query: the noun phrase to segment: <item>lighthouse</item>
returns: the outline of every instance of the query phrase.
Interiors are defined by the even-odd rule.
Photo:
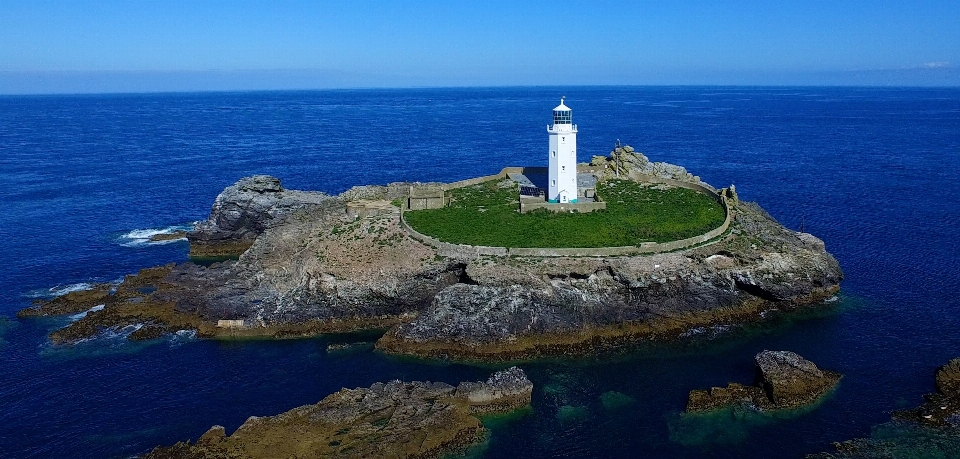
[[[550,203],[577,203],[576,138],[577,126],[572,123],[572,110],[564,104],[564,100],[562,97],[560,105],[553,109],[553,124],[547,127],[549,138],[549,177],[547,198]]]

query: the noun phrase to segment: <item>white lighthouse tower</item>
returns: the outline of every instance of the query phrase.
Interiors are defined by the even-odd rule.
[[[547,198],[550,203],[576,203],[578,196],[576,162],[576,142],[577,126],[572,124],[572,110],[565,105],[562,97],[560,105],[553,109],[553,125],[546,127],[549,135],[549,177]]]

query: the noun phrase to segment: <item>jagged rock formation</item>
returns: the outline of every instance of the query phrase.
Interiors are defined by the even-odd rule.
[[[465,382],[456,387],[443,383],[395,381],[375,384],[368,388],[344,389],[325,398],[317,404],[304,406],[272,417],[251,417],[231,435],[227,436],[223,427],[214,426],[193,444],[182,442],[169,447],[158,447],[146,455],[145,459],[316,457],[358,458],[379,457],[414,458],[436,458],[460,451],[482,440],[486,431],[474,415],[482,413],[505,413],[530,404],[533,385],[521,369],[513,367],[493,374],[486,382]]]
[[[813,363],[792,352],[786,351],[765,351],[755,355],[756,369],[756,381],[752,387],[731,382],[726,388],[716,387],[706,390],[694,390],[690,393],[687,405],[687,412],[704,412],[735,405],[747,406],[762,411],[798,408],[813,403],[833,388],[842,377],[839,373],[821,370]]]
[[[247,177],[228,187],[216,197],[209,218],[199,224],[186,235],[190,243],[191,256],[200,257],[232,255],[238,255],[247,249],[264,230],[275,225],[292,212],[310,206],[319,206],[332,197],[323,193],[286,190],[282,187],[279,179],[264,174]]]
[[[361,200],[394,200],[404,197],[408,194],[411,183],[398,181],[385,186],[373,185],[355,186],[336,197],[318,192],[287,190],[282,187],[279,179],[265,174],[243,178],[227,188],[216,197],[209,217],[185,235],[190,243],[190,256],[195,257],[216,257],[240,255],[250,247],[259,235],[269,228],[283,224],[299,212],[305,215],[336,213],[341,210],[346,202]]]
[[[479,256],[468,248],[441,256],[435,249],[409,237],[400,224],[399,210],[378,212],[362,218],[347,217],[348,198],[388,200],[409,189],[409,184],[354,188],[339,196],[288,194],[274,178],[262,177],[243,179],[219,195],[208,220],[191,233],[191,246],[214,247],[213,241],[255,240],[238,259],[206,268],[187,263],[169,269],[163,279],[151,283],[155,290],[138,291],[137,300],[107,301],[101,296],[74,308],[85,311],[93,300],[107,307],[58,333],[68,342],[103,329],[128,325],[150,325],[154,333],[186,326],[198,330],[198,337],[250,335],[283,337],[393,327],[376,345],[382,351],[428,357],[492,360],[589,353],[637,340],[670,339],[707,327],[761,320],[766,310],[787,311],[817,303],[835,293],[843,276],[838,264],[815,236],[787,230],[754,204],[731,199],[735,217],[729,232],[711,244],[672,253],[602,258],[556,258]],[[155,307],[138,319],[137,304]],[[56,313],[65,309],[43,306],[36,313]],[[96,318],[111,319],[89,326]]]
[[[601,168],[597,173],[598,177],[605,178],[617,177],[628,178],[637,178],[642,175],[683,181],[702,185],[700,178],[689,173],[684,167],[663,162],[652,162],[643,154],[634,150],[630,145],[615,147],[608,156],[593,156],[590,165]]]

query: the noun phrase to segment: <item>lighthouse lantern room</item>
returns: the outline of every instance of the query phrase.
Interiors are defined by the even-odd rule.
[[[577,203],[576,136],[578,127],[572,123],[572,110],[564,104],[564,100],[562,97],[560,105],[553,109],[553,125],[546,127],[549,135],[549,166],[548,201],[554,203]]]

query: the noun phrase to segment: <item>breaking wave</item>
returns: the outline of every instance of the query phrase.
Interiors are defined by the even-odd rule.
[[[76,321],[81,319],[85,317],[88,313],[102,310],[106,305],[102,304],[93,307],[86,311],[76,314],[70,316],[71,321]]]
[[[53,287],[31,290],[23,295],[29,298],[41,299],[49,299],[65,295],[72,292],[77,291],[88,290],[92,288],[93,284],[85,282],[65,285],[58,285]]]
[[[164,235],[170,235],[180,232],[191,231],[198,222],[193,222],[188,224],[175,225],[159,228],[138,229],[130,231],[118,237],[118,243],[123,246],[128,247],[142,247],[156,245],[162,245],[174,243],[186,240],[185,236],[171,239],[153,240],[154,237]]]

